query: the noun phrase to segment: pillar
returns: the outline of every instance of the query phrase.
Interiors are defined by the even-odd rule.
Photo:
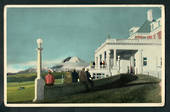
[[[107,75],[112,76],[111,67],[111,56],[110,58],[111,54],[110,56],[111,52],[109,49],[107,52],[106,62],[107,60],[107,66],[108,72],[109,74]]]
[[[42,66],[42,56],[41,51],[42,53],[42,48],[38,48],[37,51],[37,78],[41,78],[41,74]]]
[[[134,68],[135,61],[134,63],[134,56],[133,54],[130,58],[130,66],[131,68],[129,69],[133,71],[130,71],[134,73],[135,69]]]
[[[134,68],[135,63],[134,60],[134,56],[133,54],[130,58],[130,66]]]
[[[44,89],[45,83],[41,76],[42,66],[42,54],[41,56],[42,48],[41,49],[42,40],[40,39],[37,40],[38,45],[37,54],[37,78],[35,80],[35,96],[33,102],[38,102],[44,100]]]
[[[95,55],[95,69],[97,69],[98,65],[98,59]]]
[[[138,62],[139,60],[138,67],[138,74],[142,74],[143,72],[143,61],[142,50],[138,50],[139,54],[138,57],[139,55],[138,60],[139,58]]]
[[[107,68],[110,69],[110,50],[109,50],[105,53],[107,53],[106,58],[106,60]]]
[[[118,73],[120,73],[120,56],[118,56],[118,64],[119,70],[118,68]]]
[[[100,54],[98,57],[98,69],[100,69]]]
[[[114,49],[114,66],[116,66],[116,49]]]

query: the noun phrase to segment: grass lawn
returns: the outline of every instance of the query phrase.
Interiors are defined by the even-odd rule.
[[[36,73],[18,73],[20,74],[11,75],[7,75],[7,82],[17,82],[30,81],[34,81],[37,76]],[[53,74],[56,80],[57,79],[61,79],[63,75],[64,77],[65,73],[66,72],[53,72]],[[48,73],[42,73],[41,77],[42,75],[42,78],[45,78],[45,75]]]
[[[33,100],[34,96],[34,82],[32,81],[28,81],[26,82],[19,83],[15,82],[9,83],[7,85],[7,101],[10,102],[26,102],[24,101],[28,102],[31,102]],[[19,89],[21,86],[25,88],[26,89],[19,90]]]
[[[75,95],[70,95],[54,98],[55,99],[49,101],[45,101],[45,103],[51,102],[58,103],[160,103],[161,101],[160,91],[160,87],[158,83],[159,81],[159,79],[150,76],[142,75],[138,75],[138,76],[137,80],[132,80],[134,81],[129,82],[125,85],[119,87],[115,87],[106,85],[102,86],[102,88],[95,89],[88,92],[73,94]],[[12,82],[8,83],[7,92],[7,102],[12,103],[12,102],[21,103],[31,103],[34,97],[34,82],[32,81],[25,81],[27,82],[15,83],[17,82]],[[100,80],[94,81],[97,83],[96,84],[107,80],[103,79],[105,80]],[[60,80],[56,80],[55,84],[58,84],[62,81]],[[23,87],[25,87],[25,89],[21,90],[17,89],[22,86]]]
[[[129,87],[125,87],[113,89],[109,89],[105,90],[91,92],[87,93],[83,93],[69,96],[61,97],[56,100],[51,101],[49,102],[64,103],[159,103],[161,102],[161,98],[159,94],[157,94],[160,90],[158,86],[158,85],[139,85],[137,86]]]
[[[10,103],[15,102],[23,102],[27,103],[28,102],[32,102],[32,101],[34,98],[34,81],[27,81],[23,82],[11,82],[7,83],[7,102],[12,102]],[[57,84],[61,83],[61,79],[55,79],[55,84]],[[24,89],[19,90],[20,87],[24,87]]]

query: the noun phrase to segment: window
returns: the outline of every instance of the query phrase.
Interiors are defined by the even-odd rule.
[[[160,66],[162,66],[162,56],[160,59]]]
[[[104,61],[106,61],[106,50],[104,53]]]
[[[147,66],[147,57],[144,57],[143,60],[143,66]]]

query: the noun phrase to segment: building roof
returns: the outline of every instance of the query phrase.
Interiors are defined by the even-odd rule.
[[[146,20],[142,26],[141,26],[137,32],[138,33],[147,33],[151,32],[151,25],[150,24],[154,21],[150,21]]]

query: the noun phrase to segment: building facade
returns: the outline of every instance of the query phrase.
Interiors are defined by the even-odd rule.
[[[92,76],[96,79],[98,79],[122,73],[126,73],[143,74],[151,75],[156,77],[161,78],[162,62],[162,41],[161,43],[162,38],[162,34],[161,28],[162,24],[161,22],[161,18],[154,20],[152,16],[152,10],[148,10],[147,14],[147,18],[143,25],[140,27],[132,27],[129,31],[129,35],[130,35],[128,39],[112,39],[108,38],[100,47],[95,50],[95,55],[94,53],[95,60],[94,65],[90,66],[90,70],[89,70]]]

